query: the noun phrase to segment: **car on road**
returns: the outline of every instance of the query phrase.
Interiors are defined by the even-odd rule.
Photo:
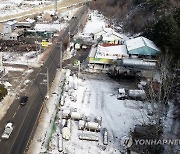
[[[28,96],[22,96],[20,99],[20,105],[24,106],[27,102],[28,100]]]
[[[11,134],[13,130],[13,122],[7,122],[7,123],[1,137],[3,138],[1,139],[9,139]]]

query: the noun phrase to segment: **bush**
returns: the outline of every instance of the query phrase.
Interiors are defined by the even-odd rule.
[[[0,102],[4,97],[5,96],[6,96],[8,92],[7,91],[7,90],[3,84],[0,84]]]

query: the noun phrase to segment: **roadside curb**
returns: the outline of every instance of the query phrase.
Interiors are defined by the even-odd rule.
[[[31,141],[30,142],[27,154],[38,154],[47,150],[46,148],[48,145],[49,138],[51,137],[51,133],[54,121],[54,119],[56,116],[57,106],[59,106],[59,102],[61,91],[62,91],[61,86],[63,86],[59,84],[63,84],[60,82],[63,81],[65,76],[66,72],[65,70],[60,71],[59,69],[58,72],[57,71],[56,76],[50,90],[49,95],[50,93],[50,98],[44,102],[41,113],[39,116],[37,127],[35,131],[34,135]],[[56,91],[58,95],[52,95],[53,91],[54,92]],[[53,101],[53,98],[56,99],[56,102]],[[54,98],[55,97],[57,98]]]

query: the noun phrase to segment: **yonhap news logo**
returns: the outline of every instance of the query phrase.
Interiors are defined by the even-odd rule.
[[[180,139],[132,139],[132,137],[130,136],[125,136],[121,138],[120,142],[122,146],[126,148],[130,148],[133,144],[136,145],[143,145],[141,146],[148,145],[167,145],[176,146],[180,146]]]
[[[125,136],[121,138],[120,142],[123,147],[128,148],[132,146],[133,142],[132,137],[130,136]]]

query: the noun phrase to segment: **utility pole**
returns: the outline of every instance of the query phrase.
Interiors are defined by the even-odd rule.
[[[70,26],[69,24],[68,31],[69,29],[68,35],[69,33],[69,45],[70,43]]]
[[[78,62],[78,79],[80,76],[80,66],[81,68],[80,59]]]
[[[47,98],[49,98],[49,72],[48,67],[46,67],[47,69],[47,74],[46,72],[47,76]]]
[[[4,75],[5,71],[5,70],[3,66],[3,62],[2,58],[3,56],[3,52],[0,52],[0,69],[3,73]]]
[[[54,0],[54,11],[56,15],[57,12],[57,0]]]
[[[62,41],[60,44],[60,70],[62,70],[62,63],[63,59],[62,54]]]

